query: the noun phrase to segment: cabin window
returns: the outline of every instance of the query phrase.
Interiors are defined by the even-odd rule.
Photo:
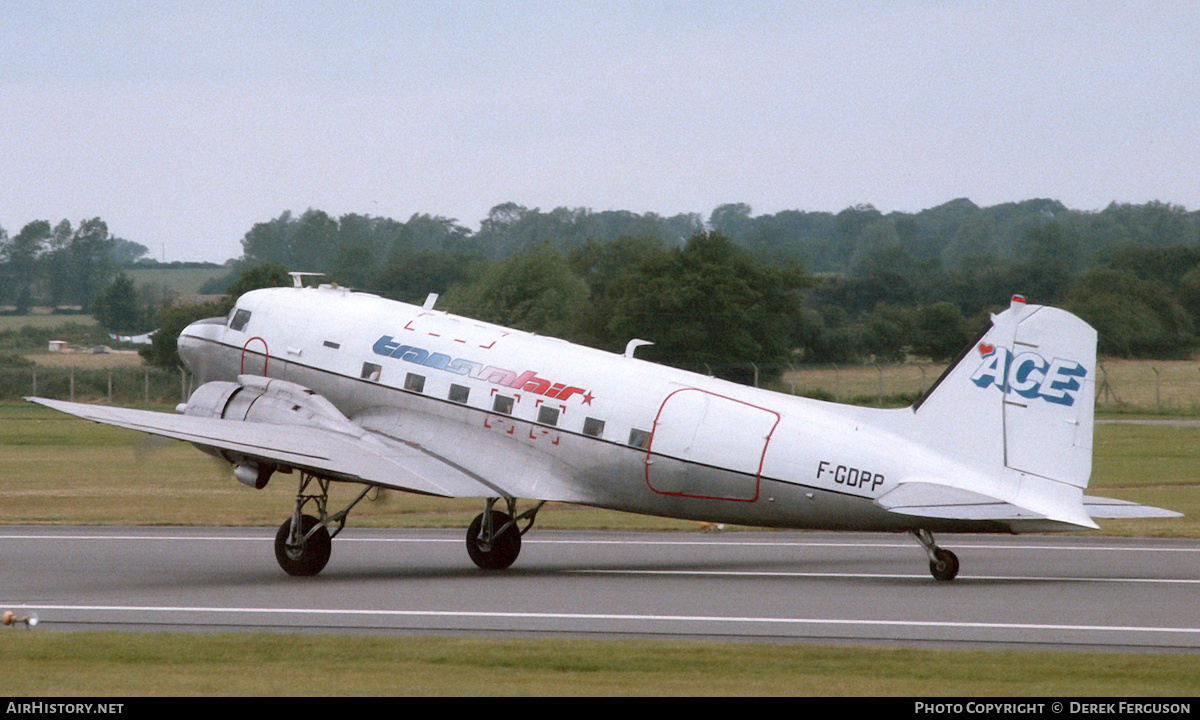
[[[598,438],[602,437],[605,423],[601,420],[589,417],[584,420],[583,433],[588,436]]]
[[[251,316],[251,312],[243,309],[236,309],[234,312],[230,321],[229,328],[235,331],[242,331],[248,322]]]
[[[340,349],[340,343],[332,341],[327,340],[323,342],[324,346],[335,350]]]
[[[493,404],[493,411],[500,413],[511,415],[513,410],[514,402],[514,398],[501,395],[496,395]]]
[[[642,449],[648,449],[651,435],[649,432],[638,429],[632,429],[630,433],[628,444],[632,447]]]
[[[470,389],[466,386],[455,384],[451,384],[449,395],[449,400],[458,403],[466,404],[468,401]]]
[[[374,382],[379,382],[381,371],[381,366],[374,363],[364,362],[362,368],[361,378]]]
[[[539,407],[538,422],[545,425],[556,426],[559,418],[560,411],[556,408],[543,405]]]
[[[425,377],[414,373],[408,373],[406,376],[404,386],[405,390],[416,392],[423,392]]]

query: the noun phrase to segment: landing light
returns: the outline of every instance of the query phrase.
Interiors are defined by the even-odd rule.
[[[251,462],[243,462],[235,465],[233,472],[236,478],[244,484],[255,489],[263,489],[266,485],[274,471],[273,467],[266,465],[261,465]]]

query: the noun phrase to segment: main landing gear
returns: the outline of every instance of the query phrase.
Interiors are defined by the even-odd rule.
[[[373,487],[365,486],[361,493],[344,509],[332,515],[327,513],[328,492],[331,481],[301,472],[299,486],[292,515],[280,527],[275,540],[275,555],[280,566],[287,574],[295,576],[314,576],[321,572],[331,556],[331,541],[344,527],[348,513]],[[310,503],[316,506],[317,516],[303,514],[303,509]],[[317,485],[316,492],[308,492],[315,479]]]
[[[487,498],[484,512],[474,519],[467,530],[466,541],[468,555],[479,568],[486,570],[504,570],[513,564],[520,552],[522,535],[530,529],[540,508],[544,505],[545,501],[517,516],[515,498],[506,498],[508,513],[492,509],[498,498]],[[519,527],[518,522],[528,520],[523,528]]]
[[[372,490],[373,486],[367,486],[342,510],[332,514],[327,513],[328,491],[332,481],[301,472],[292,516],[282,523],[275,538],[275,555],[280,566],[287,574],[295,576],[315,576],[323,570],[330,558],[332,541],[344,528],[348,512]],[[487,498],[484,511],[471,523],[466,536],[467,552],[477,566],[486,570],[502,570],[512,565],[519,555],[522,535],[529,530],[545,500],[518,515],[515,498],[505,498],[508,512],[492,509],[499,498]],[[315,507],[315,515],[303,513],[309,504]]]
[[[933,577],[940,581],[952,581],[956,576],[959,569],[959,562],[957,557],[953,552],[938,547],[932,535],[928,530],[921,529],[910,532],[925,549],[930,559],[930,571]]]

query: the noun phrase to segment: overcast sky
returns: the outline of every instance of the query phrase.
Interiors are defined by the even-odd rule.
[[[57,2],[5,0],[0,16],[0,225],[11,235],[32,220],[103,218],[114,235],[146,245],[155,259],[223,261],[241,254],[240,240],[254,223],[312,208],[406,219],[417,212],[451,217],[474,229],[492,206],[509,201],[546,210],[561,206],[706,216],[719,204],[744,201],[756,215],[788,209],[836,211],[864,202],[886,211],[917,211],[965,196],[982,206],[1047,196],[1080,210],[1157,200],[1200,210],[1200,1],[1103,2],[926,0],[862,2],[566,2]]]

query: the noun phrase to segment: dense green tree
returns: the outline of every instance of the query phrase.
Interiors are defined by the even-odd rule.
[[[445,294],[452,286],[466,282],[471,276],[473,269],[480,261],[472,255],[459,251],[426,251],[392,258],[373,283],[376,292],[388,298],[413,303],[421,303],[430,293]]]
[[[662,242],[647,236],[625,236],[611,242],[589,241],[571,251],[569,261],[572,271],[587,284],[591,300],[581,319],[580,336],[589,345],[619,352],[630,338],[615,336],[610,325],[623,289],[628,286],[630,273],[634,272],[644,260],[655,255],[665,255],[668,251]]]
[[[124,272],[120,272],[95,301],[93,314],[99,325],[110,333],[119,334],[135,334],[145,329],[140,311],[138,294],[133,282]]]
[[[33,302],[34,290],[40,275],[40,259],[52,234],[51,226],[47,220],[29,222],[18,234],[7,240],[0,233],[0,261],[4,268],[4,301],[13,303],[18,314],[27,314]]]
[[[945,354],[969,319],[1003,308],[1012,294],[1020,292],[1036,303],[1061,304],[1065,297],[1109,326],[1102,334],[1103,349],[1135,356],[1187,352],[1200,319],[1200,213],[1163,203],[1113,204],[1098,213],[1071,211],[1055,200],[1037,199],[982,208],[963,198],[918,213],[883,212],[865,204],[835,213],[791,210],[756,216],[744,202],[720,205],[706,219],[696,213],[664,218],[651,213],[560,207],[545,211],[511,202],[494,206],[475,233],[449,218],[414,213],[406,222],[357,214],[334,218],[316,208],[255,224],[243,239],[244,258],[221,284],[230,286],[248,267],[275,262],[282,283],[284,270],[324,271],[329,281],[419,303],[430,291],[452,295],[499,321],[512,322],[617,351],[634,335],[660,343],[638,354],[700,369],[753,358],[781,358],[823,362]],[[146,254],[143,246],[111,236],[99,217],[80,223],[35,221],[13,238],[0,231],[0,302],[23,310],[33,305],[80,305],[104,313],[95,303],[121,265]],[[813,271],[820,285],[805,290],[814,280],[785,268],[802,266]],[[772,313],[761,309],[781,296],[787,306]],[[580,282],[588,302],[573,310]],[[745,328],[765,322],[769,339]]]
[[[82,222],[72,235],[67,253],[67,261],[72,279],[67,289],[68,300],[82,307],[84,312],[91,312],[93,304],[110,282],[116,270],[112,260],[112,250],[115,243],[105,222],[97,217]]]
[[[1057,222],[1049,222],[1029,230],[1017,247],[1020,260],[1011,266],[1009,274],[1014,293],[1019,293],[1040,304],[1060,304],[1070,288],[1071,281],[1083,266],[1080,252],[1081,244],[1077,231],[1073,228]]]
[[[118,268],[131,266],[137,262],[149,252],[145,246],[138,243],[123,239],[114,237],[110,250],[110,261],[114,267]]]
[[[806,278],[799,269],[781,270],[761,264],[722,235],[715,233],[698,233],[682,248],[646,255],[637,266],[621,278],[608,328],[612,337],[646,339],[656,344],[638,354],[671,365],[743,380],[754,375],[750,362],[776,372],[791,358]]]
[[[318,272],[327,272],[333,267],[336,252],[339,223],[323,211],[309,209],[299,218],[291,238],[292,243],[289,252],[287,266],[291,271]]]
[[[253,290],[274,287],[287,287],[293,285],[292,280],[285,267],[278,264],[265,264],[245,268],[241,271],[237,279],[229,286],[224,303],[224,309],[219,314],[225,314],[232,308],[235,301],[242,295]]]
[[[938,302],[917,308],[913,319],[912,336],[910,340],[910,348],[912,353],[938,362],[947,361],[957,356],[971,339],[966,320],[958,306],[949,302]]]
[[[555,250],[539,247],[496,263],[489,268],[477,282],[452,288],[443,301],[443,306],[459,314],[544,335],[577,340],[576,330],[588,302],[588,290],[586,284],[572,273],[564,256]]]
[[[1179,301],[1162,282],[1144,280],[1127,271],[1099,267],[1083,275],[1074,283],[1066,301],[1066,307],[1096,328],[1099,336],[1099,352],[1124,357],[1185,357],[1195,350],[1196,344],[1195,327],[1193,319]]]
[[[753,224],[751,217],[751,206],[744,203],[731,203],[722,205],[714,209],[710,215],[708,224],[712,231],[719,233],[739,244],[745,240],[749,233]]]
[[[912,308],[883,304],[875,306],[866,319],[863,334],[863,349],[870,359],[876,362],[898,363],[904,361],[910,349],[915,323],[915,312]]]
[[[245,235],[242,240],[243,254],[243,261],[251,265],[268,264],[272,263],[289,266],[293,258],[292,249],[296,223],[293,219],[290,211],[285,211],[277,218],[264,222],[256,223]]]

